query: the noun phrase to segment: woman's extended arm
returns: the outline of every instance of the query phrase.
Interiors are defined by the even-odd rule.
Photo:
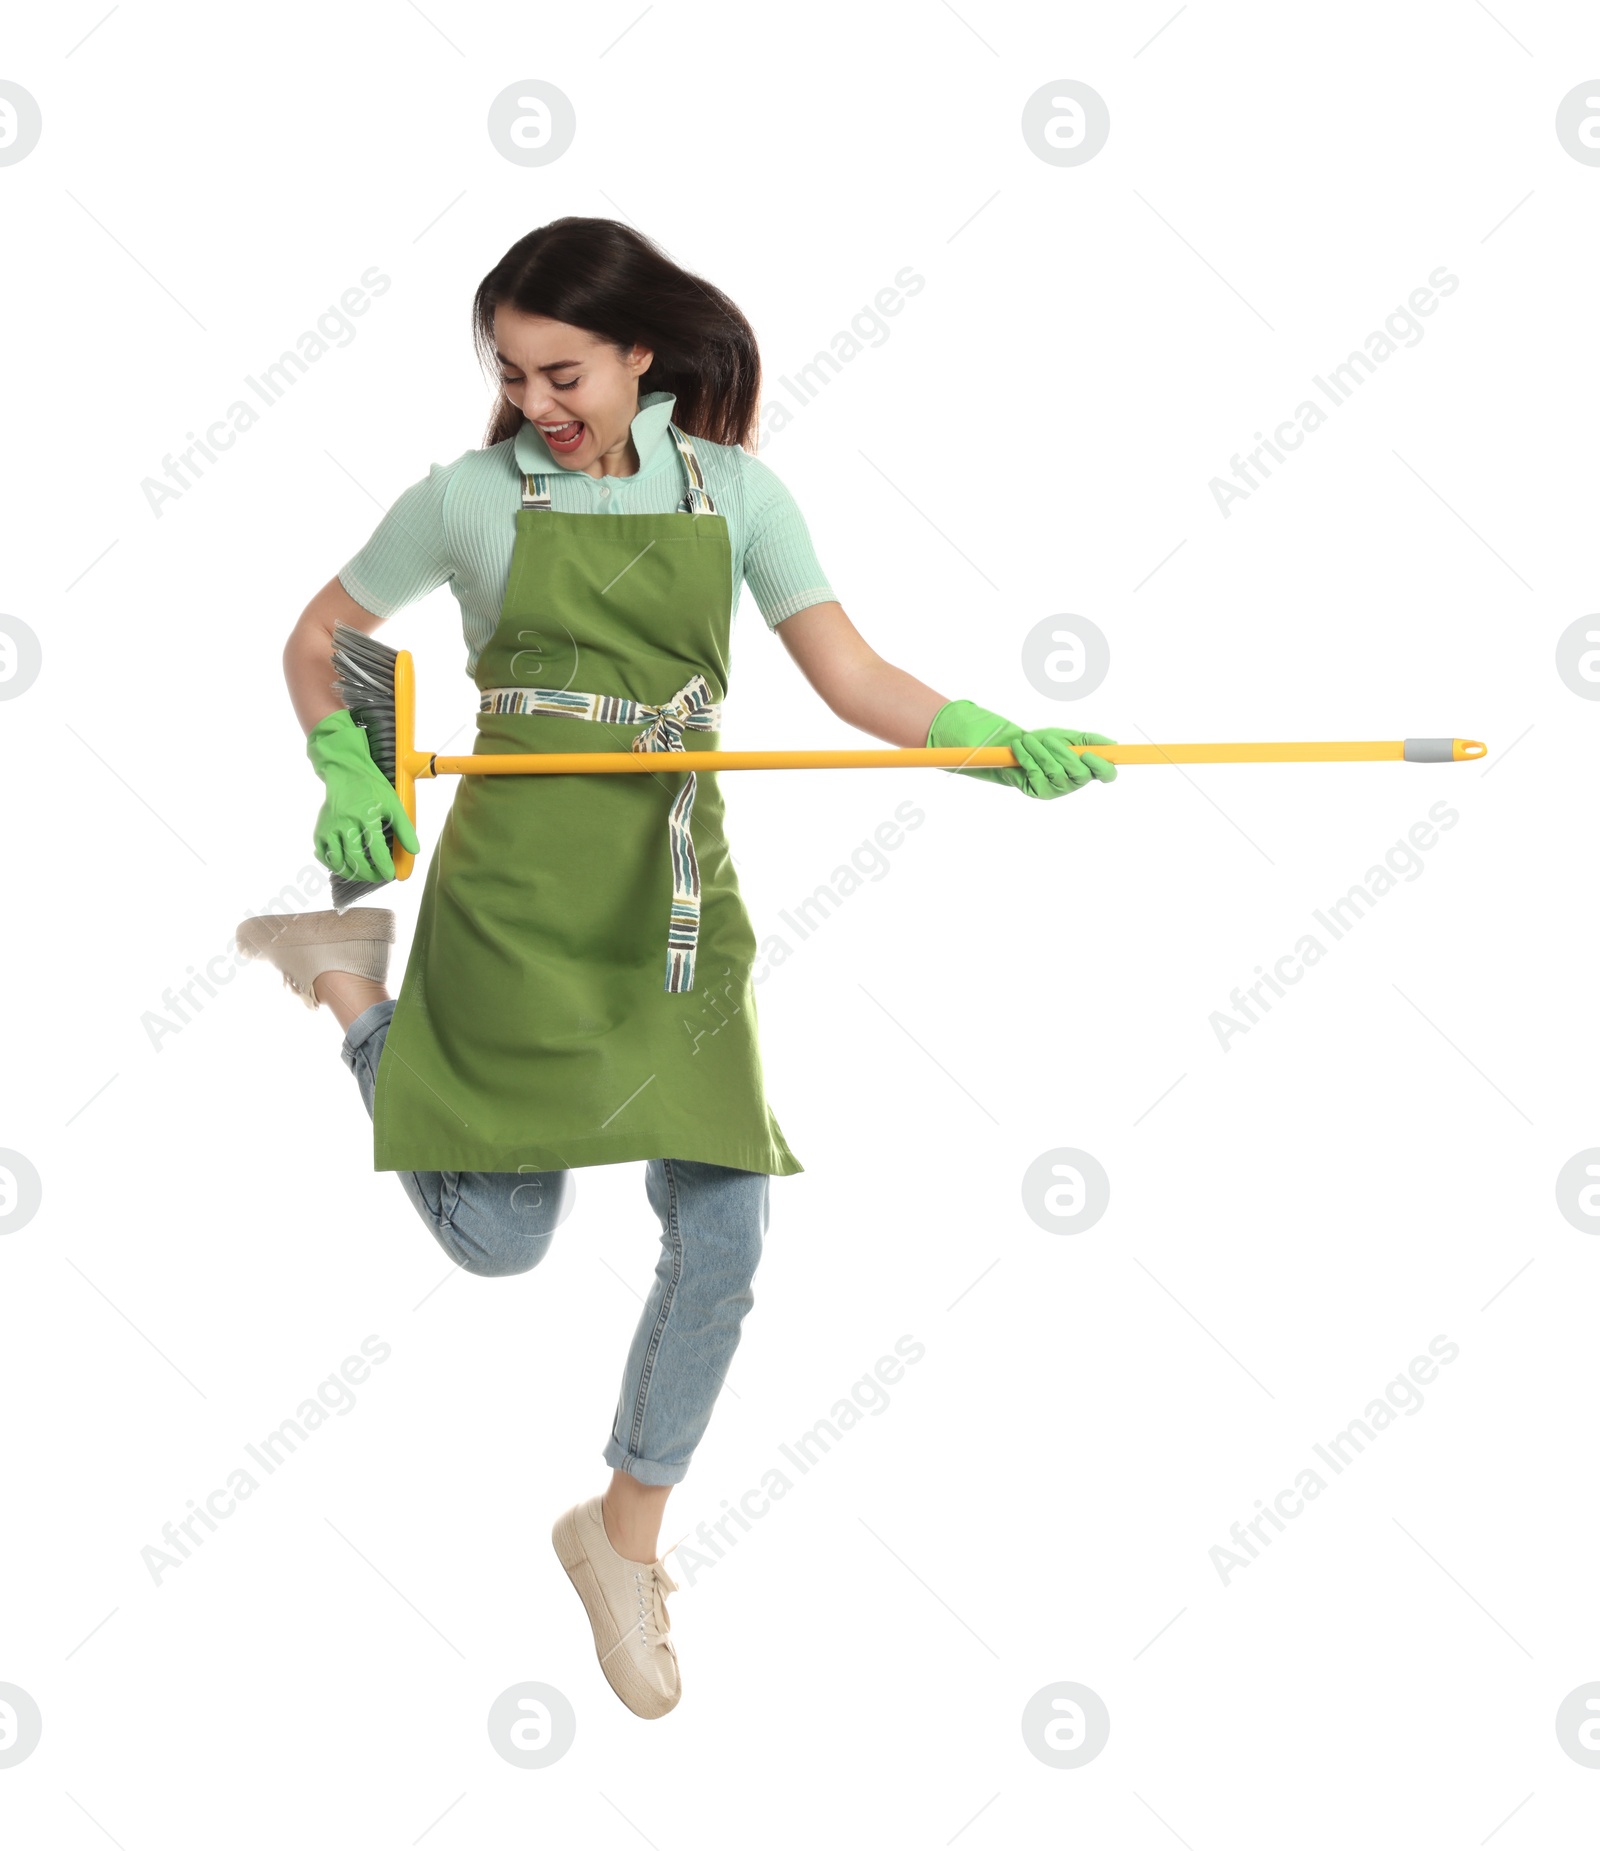
[[[283,653],[284,673],[296,715],[307,734],[318,722],[343,705],[334,690],[335,673],[331,657],[334,624],[341,621],[370,635],[383,620],[352,599],[336,576],[312,598],[289,635]]]
[[[1013,766],[975,767],[964,763],[950,767],[956,774],[1020,788],[1033,798],[1054,798],[1092,782],[1115,780],[1115,764],[1093,753],[1079,754],[1075,747],[1117,743],[1106,736],[1050,727],[1028,730],[966,699],[950,700],[881,657],[861,637],[837,601],[810,606],[781,621],[777,627],[797,665],[832,711],[846,722],[899,747],[974,747],[1000,744],[1012,749]]]
[[[863,731],[901,747],[923,747],[934,715],[949,699],[877,654],[858,632],[839,603],[831,601],[807,607],[778,623],[777,631],[791,655],[815,691],[838,717]]]

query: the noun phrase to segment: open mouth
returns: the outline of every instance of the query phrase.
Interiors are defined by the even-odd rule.
[[[558,453],[571,452],[581,444],[585,431],[584,422],[575,420],[555,427],[539,426],[541,434],[550,449]]]

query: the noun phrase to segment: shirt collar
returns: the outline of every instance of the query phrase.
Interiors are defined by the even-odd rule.
[[[631,438],[639,459],[638,475],[647,475],[669,458],[672,447],[668,427],[675,404],[675,394],[654,390],[641,396],[638,410],[630,425]],[[518,470],[526,473],[573,474],[584,472],[568,469],[548,448],[534,422],[525,419],[514,438],[514,454]]]

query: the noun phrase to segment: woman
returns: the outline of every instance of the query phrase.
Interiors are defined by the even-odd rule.
[[[736,1348],[768,1222],[768,1178],[801,1170],[765,1100],[751,974],[756,942],[730,862],[717,777],[671,772],[654,775],[461,777],[426,877],[400,997],[384,988],[395,915],[372,906],[245,920],[236,932],[242,952],[267,958],[311,1009],[327,1003],[345,1033],[341,1051],[374,1121],[375,1168],[392,1170],[450,1257],[480,1276],[525,1272],[545,1255],[579,1166],[642,1160],[663,1247],[604,1450],[611,1483],[555,1522],[555,1550],[584,1602],[607,1681],[634,1713],[653,1718],[675,1707],[682,1687],[664,1599],[675,1587],[657,1550],[664,1503],[686,1473]],[[968,701],[947,699],[875,653],[850,623],[818,565],[801,513],[774,474],[753,455],[761,366],[751,325],[728,298],[617,221],[565,217],[521,238],[477,288],[474,334],[501,387],[485,443],[411,486],[300,618],[284,651],[286,681],[327,795],[314,832],[318,859],[333,872],[370,881],[394,876],[384,827],[415,853],[415,833],[335,688],[329,650],[336,621],[370,632],[397,609],[448,581],[462,610],[468,670],[480,692],[476,752],[715,749],[727,679],[729,625],[742,580],[821,698],[851,725],[898,746],[1009,744],[1019,766],[961,771],[1048,799],[1115,775],[1114,765],[1071,746],[1114,742],[1054,728],[1026,731]]]

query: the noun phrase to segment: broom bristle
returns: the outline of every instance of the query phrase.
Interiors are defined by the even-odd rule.
[[[397,650],[349,624],[335,622],[332,659],[336,671],[334,689],[356,723],[366,731],[369,754],[392,786],[396,770],[394,670]],[[330,877],[333,909],[340,912],[372,895],[386,880],[371,882],[336,874]],[[382,832],[392,858],[394,847],[393,829],[387,822]]]

